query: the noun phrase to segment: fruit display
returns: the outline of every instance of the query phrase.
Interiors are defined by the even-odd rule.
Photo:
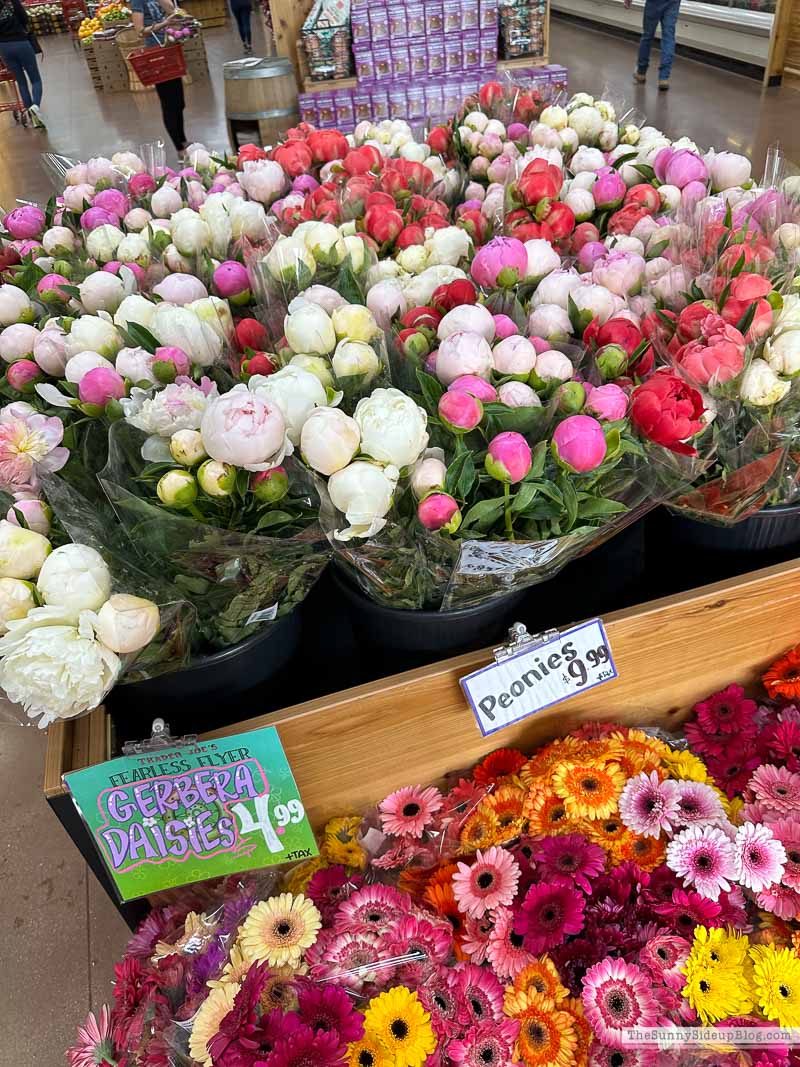
[[[86,41],[90,39],[94,33],[103,29],[103,24],[100,18],[96,17],[87,17],[82,20],[78,30],[78,36],[81,41]]]
[[[60,3],[39,3],[25,6],[32,32],[41,36],[64,32],[66,27]]]
[[[104,4],[99,7],[97,11],[97,15],[101,20],[104,26],[112,25],[116,23],[129,21],[131,14],[130,8],[124,4],[115,0],[115,2]]]

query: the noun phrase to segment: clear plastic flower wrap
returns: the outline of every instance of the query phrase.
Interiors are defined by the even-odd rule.
[[[166,575],[196,608],[198,620],[192,652],[196,653],[228,647],[260,631],[300,605],[329,559],[329,548],[317,520],[317,492],[313,476],[293,460],[256,473],[208,460],[193,473],[190,469],[199,459],[189,456],[189,468],[172,461],[146,462],[140,453],[147,436],[126,422],[117,422],[109,435],[109,461],[100,476],[101,484],[143,565]]]

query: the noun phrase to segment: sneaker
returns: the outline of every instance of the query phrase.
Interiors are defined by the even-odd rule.
[[[670,87],[670,83],[668,79],[660,79],[658,85],[659,91],[664,92],[668,91]]]
[[[44,121],[39,108],[37,105],[33,104],[28,110],[28,115],[31,125],[35,128],[45,129],[46,125]]]
[[[646,81],[646,72],[641,72],[637,70],[633,72],[633,80],[638,84],[644,84]]]

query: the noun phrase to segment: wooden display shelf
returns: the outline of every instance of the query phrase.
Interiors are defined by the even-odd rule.
[[[800,639],[800,559],[607,615],[603,619],[618,673],[618,678],[483,738],[459,686],[460,678],[491,661],[491,649],[475,652],[266,715],[244,719],[200,736],[214,738],[276,725],[312,825],[318,832],[332,815],[361,812],[402,785],[434,782],[451,770],[469,766],[497,747],[516,746],[529,750],[588,721],[618,721],[626,724],[676,729],[697,701],[731,682],[753,686],[770,663]],[[82,719],[50,726],[43,787],[49,803],[107,890],[109,879],[62,782],[63,774],[113,757],[110,718],[102,707]],[[120,909],[131,922],[143,912],[137,901]],[[150,724],[144,707],[141,734],[146,736]],[[253,707],[253,696],[246,696],[241,707]]]
[[[297,39],[295,49],[296,69],[299,73],[298,82],[303,92],[308,93],[331,91],[356,88],[358,81],[356,76],[338,79],[316,80],[311,78],[307,55],[300,39]]]
[[[511,70],[526,69],[532,67],[548,66],[549,58],[546,54],[542,56],[527,56],[517,57],[510,59],[498,60],[498,70]]]

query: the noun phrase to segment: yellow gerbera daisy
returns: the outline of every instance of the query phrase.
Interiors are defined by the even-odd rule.
[[[325,826],[324,840],[321,846],[321,851],[324,858],[329,864],[340,864],[351,867],[362,868],[366,865],[366,854],[358,843],[356,839],[361,823],[360,816],[343,816],[331,819]]]
[[[232,1008],[234,1000],[241,987],[236,983],[230,983],[213,989],[200,1007],[194,1019],[189,1040],[189,1051],[192,1059],[206,1067],[212,1067],[212,1058],[208,1051],[208,1044],[217,1034],[223,1020]]]
[[[347,1050],[347,1067],[395,1067],[395,1061],[386,1047],[377,1038],[365,1036],[362,1040],[349,1044]]]
[[[751,956],[754,965],[753,982],[757,1003],[768,1020],[777,1022],[782,1027],[800,1027],[800,958],[789,948],[779,949],[771,945],[751,947]]]
[[[481,806],[485,805],[492,810],[496,817],[504,840],[511,840],[525,832],[527,821],[523,813],[523,807],[526,794],[525,790],[514,785],[504,784],[498,788],[481,802]]]
[[[493,810],[482,802],[474,812],[464,821],[459,834],[461,852],[470,853],[482,849],[488,848],[502,838],[500,826],[496,815]]]
[[[687,750],[669,750],[661,757],[661,763],[669,778],[676,780],[689,780],[702,783],[711,784],[711,780],[704,763],[695,755]]]
[[[320,913],[311,901],[302,896],[285,893],[258,903],[251,908],[240,932],[239,939],[244,955],[252,961],[268,961],[272,966],[293,965],[299,963],[303,952],[315,942],[321,925]]]
[[[602,819],[612,815],[617,810],[618,798],[627,780],[617,762],[598,762],[564,763],[553,772],[553,789],[564,801],[568,814],[574,818]]]
[[[273,968],[263,987],[259,999],[259,1003],[263,1013],[267,1013],[277,1009],[284,1013],[296,1011],[299,1004],[296,985],[294,980],[296,976],[306,974],[308,969],[305,963],[296,968],[288,966]]]
[[[518,973],[514,978],[513,985],[506,990],[506,997],[511,992],[526,994],[530,992],[537,993],[550,999],[555,1002],[561,1001],[568,996],[568,991],[561,983],[558,971],[550,957],[545,954],[535,959]]]
[[[748,990],[741,977],[718,966],[705,968],[696,966],[687,975],[687,983],[682,992],[699,1016],[704,1026],[730,1017],[748,1013],[752,1004]]]
[[[364,1016],[365,1036],[385,1045],[395,1064],[401,1064],[405,1067],[422,1067],[428,1055],[434,1052],[437,1044],[429,1015],[424,1009],[416,993],[403,986],[398,986],[371,999]]]
[[[246,958],[238,941],[232,946],[229,958],[219,978],[207,981],[208,988],[212,988],[233,983],[241,984],[253,962]]]
[[[565,1011],[555,1010],[552,1000],[534,993],[515,995],[513,1002],[515,1012],[512,1017],[520,1021],[520,1030],[515,1046],[515,1056],[529,1067],[573,1067],[578,1041],[572,1016]]]
[[[562,1010],[571,1017],[577,1040],[577,1046],[575,1050],[575,1067],[585,1067],[588,1062],[589,1050],[594,1036],[591,1026],[585,1017],[581,997],[570,997],[559,1003],[559,1010]]]
[[[708,928],[700,926],[695,928],[692,948],[686,964],[687,970],[697,967],[702,969],[719,967],[728,972],[741,973],[748,961],[749,943],[747,938],[732,931],[728,931],[723,928]]]

